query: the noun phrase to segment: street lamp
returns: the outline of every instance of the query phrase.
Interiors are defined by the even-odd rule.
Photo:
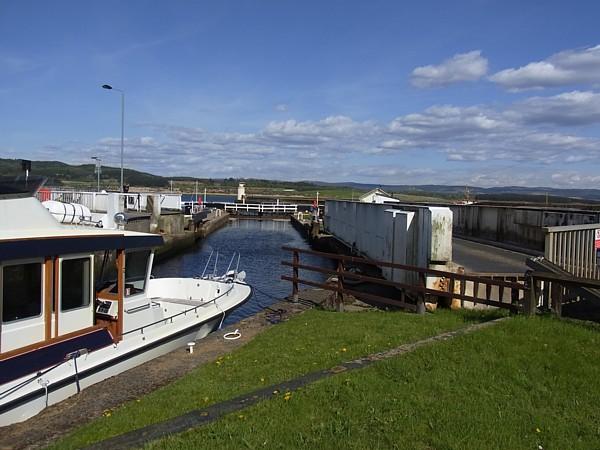
[[[124,144],[124,124],[125,102],[125,93],[122,89],[113,88],[111,85],[106,84],[102,85],[103,90],[104,89],[117,91],[121,93],[121,138],[120,173],[120,192],[123,193],[124,191],[123,186],[124,188],[123,177],[123,166]]]
[[[97,192],[100,192],[100,183],[101,165],[101,161],[102,161],[99,157],[95,156],[92,156],[91,159],[95,160],[95,171],[97,174]]]

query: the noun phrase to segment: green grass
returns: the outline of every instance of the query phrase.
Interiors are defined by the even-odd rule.
[[[148,445],[149,449],[236,449],[243,448],[294,449],[385,449],[390,448],[413,449],[600,449],[600,328],[565,322],[550,318],[527,318],[517,317],[477,332],[419,349],[412,353],[378,363],[366,369],[338,375],[318,382],[288,396],[266,401],[209,425]]]
[[[328,368],[342,361],[390,348],[449,330],[465,326],[467,322],[477,321],[490,316],[482,313],[454,313],[446,310],[422,316],[398,312],[381,312],[375,311],[343,314],[314,310],[309,310],[285,323],[267,330],[240,349],[210,364],[201,367],[174,383],[134,402],[129,403],[82,427],[55,445],[60,448],[78,448],[86,444],[169,418],[276,383],[323,368]]]

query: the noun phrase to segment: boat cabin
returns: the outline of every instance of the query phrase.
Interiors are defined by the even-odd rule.
[[[153,258],[153,248],[162,244],[162,236],[118,230],[106,230],[92,227],[63,225],[57,222],[38,200],[25,192],[0,192],[0,362],[26,353],[35,359],[35,350],[49,347],[61,342],[67,343],[58,350],[62,359],[69,350],[92,349],[107,345],[107,341],[119,342],[124,331],[123,312],[125,303],[135,304],[136,297],[144,300]]]

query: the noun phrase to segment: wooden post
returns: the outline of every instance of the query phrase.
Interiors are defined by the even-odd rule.
[[[419,314],[425,314],[426,310],[425,303],[425,298],[426,294],[424,292],[422,293],[418,293],[417,296],[417,305],[416,312]],[[420,282],[421,286],[425,288],[426,286],[426,275],[422,273],[419,273]]]
[[[343,312],[344,308],[342,290],[344,289],[342,272],[344,271],[344,264],[342,260],[338,260],[337,275],[337,284],[338,290],[335,296],[336,304],[336,308],[338,312]]]
[[[298,267],[299,261],[299,255],[298,251],[294,250],[293,253],[293,275],[294,281],[292,282],[293,286],[292,301],[296,303],[298,302],[298,290],[299,292],[298,285],[299,271]]]
[[[550,297],[551,293],[549,288],[550,282],[546,280],[545,280],[541,283],[543,283],[542,296],[542,309],[545,311],[551,309],[551,301]]]
[[[553,312],[560,318],[562,311],[562,307],[563,289],[561,285],[557,281],[553,281],[550,288],[551,294],[551,302],[550,304]]]
[[[529,275],[528,278],[529,294],[526,298],[524,306],[525,306],[524,310],[525,314],[530,315],[535,315],[537,307],[537,294],[536,281],[533,275]]]
[[[519,299],[519,289],[514,288],[510,288],[511,296],[511,304],[514,305],[518,305]],[[518,281],[517,277],[510,277],[510,281],[517,283]]]

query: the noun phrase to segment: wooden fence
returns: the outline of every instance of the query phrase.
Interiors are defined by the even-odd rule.
[[[375,260],[295,248],[284,246],[283,250],[292,252],[292,261],[282,261],[282,265],[292,267],[292,276],[283,275],[281,279],[292,282],[292,295],[297,298],[300,284],[326,289],[336,293],[336,303],[341,306],[343,294],[349,294],[359,298],[412,311],[423,312],[426,296],[440,297],[459,300],[464,307],[465,302],[508,309],[515,312],[520,309],[520,305],[527,296],[528,288],[526,283],[511,274],[515,281],[509,281],[500,277],[463,274],[407,265],[398,264]],[[376,277],[358,274],[347,270],[348,265],[365,265],[379,268],[383,267],[416,272],[420,281],[418,285],[391,281]],[[398,297],[391,298],[355,290],[347,287],[346,280],[367,282],[399,289]],[[301,253],[329,259],[337,262],[337,269],[332,269],[304,264],[299,261]],[[300,277],[300,269],[337,277],[336,283],[320,283]],[[427,288],[426,277],[434,277],[443,281],[437,285],[444,287],[439,289]]]
[[[299,285],[306,285],[335,292],[335,303],[342,309],[343,294],[348,294],[364,300],[417,312],[424,312],[424,303],[427,296],[459,300],[464,307],[468,301],[474,305],[484,305],[507,309],[513,312],[532,314],[541,311],[551,311],[560,316],[564,304],[579,301],[584,298],[588,299],[597,295],[596,299],[600,298],[600,281],[583,279],[551,272],[543,265],[536,267],[536,270],[521,274],[463,274],[355,257],[284,246],[283,250],[291,252],[292,257],[291,261],[282,261],[281,265],[292,268],[292,276],[284,275],[280,279],[292,282],[292,297],[298,299]],[[357,267],[362,266],[385,267],[416,272],[420,281],[418,285],[390,281],[373,276],[359,274],[346,269],[351,266]],[[398,289],[397,294],[392,297],[386,297],[356,290],[348,286],[347,280],[366,282]],[[301,255],[313,255],[337,262],[337,268],[333,269],[305,264],[300,261]],[[336,283],[324,283],[305,279],[300,276],[301,270],[337,277]],[[442,281],[437,289],[427,288],[426,277],[436,277]]]

